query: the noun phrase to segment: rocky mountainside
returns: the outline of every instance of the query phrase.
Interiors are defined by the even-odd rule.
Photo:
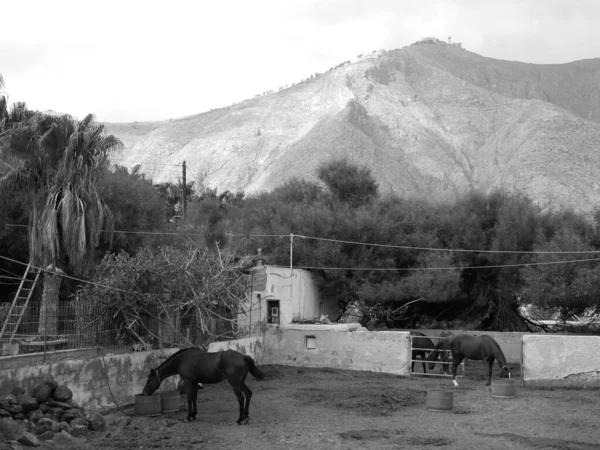
[[[293,176],[314,180],[316,169],[323,161],[344,155],[371,168],[383,191],[444,201],[453,199],[471,189],[487,192],[497,188],[524,192],[545,208],[557,209],[568,206],[585,213],[600,204],[600,58],[557,65],[538,65],[490,59],[439,41],[435,43],[418,43],[402,49],[372,54],[344,64],[289,88],[217,110],[166,122],[118,124],[106,124],[108,130],[122,139],[127,149],[113,157],[113,162],[130,167],[140,163],[142,171],[157,181],[175,181],[173,168],[186,159],[190,179],[200,180],[206,186],[252,193],[273,188]]]

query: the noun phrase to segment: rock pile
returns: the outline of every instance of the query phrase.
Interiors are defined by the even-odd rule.
[[[40,445],[40,441],[52,441],[55,447],[62,448],[77,446],[85,441],[91,431],[105,431],[106,424],[103,416],[98,413],[89,414],[72,399],[73,393],[69,388],[63,385],[59,386],[55,381],[47,381],[43,384],[36,386],[28,396],[22,388],[16,388],[9,394],[0,395],[0,448],[9,448],[36,447]]]

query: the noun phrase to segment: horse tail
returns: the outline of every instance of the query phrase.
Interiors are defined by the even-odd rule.
[[[247,355],[244,355],[244,360],[247,367],[252,376],[258,380],[261,380],[265,378],[265,374],[257,368],[254,362],[253,358]]]

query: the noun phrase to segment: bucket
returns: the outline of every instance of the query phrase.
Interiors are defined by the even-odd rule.
[[[497,398],[514,398],[516,393],[517,384],[517,380],[511,379],[500,379],[492,381],[491,385],[492,389],[492,397]]]
[[[159,395],[145,396],[140,394],[135,396],[135,402],[134,411],[136,415],[143,416],[152,416],[159,415],[161,411],[161,398]]]
[[[164,391],[160,393],[161,401],[161,413],[171,413],[179,411],[180,407],[180,395],[179,391],[175,390],[168,391]]]
[[[451,390],[427,390],[427,396],[426,401],[427,409],[431,411],[447,411],[452,410],[453,406],[453,396],[454,392]]]

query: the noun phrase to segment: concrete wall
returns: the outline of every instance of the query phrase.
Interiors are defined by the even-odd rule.
[[[101,356],[91,359],[69,359],[54,363],[38,365],[14,366],[0,368],[0,384],[2,392],[9,392],[15,387],[23,387],[29,394],[35,386],[48,379],[53,379],[61,385],[65,385],[73,391],[73,398],[81,406],[88,408],[115,407],[115,399],[120,406],[133,403],[135,395],[141,392],[151,368],[156,367],[165,359],[179,349],[175,348],[158,351],[137,352],[126,354]],[[176,377],[172,377],[162,382],[161,389],[173,389],[177,381]]]
[[[491,331],[487,332],[479,331],[451,330],[440,330],[418,329],[413,331],[418,331],[428,336],[438,336],[443,332],[451,332],[455,335],[462,334],[472,335],[476,336],[485,334],[488,335],[498,342],[506,358],[508,363],[521,363],[521,340],[524,335],[528,335],[530,333],[516,332],[497,332]],[[436,339],[433,344],[437,343]]]
[[[575,336],[542,334],[544,335],[523,335],[523,381],[528,386],[544,385],[553,386],[600,386],[600,336]]]
[[[409,375],[411,354],[410,334],[406,332],[369,332],[358,324],[344,324],[318,325],[290,324],[292,325],[268,327],[263,336],[210,344],[209,352],[233,349],[253,357],[257,364],[270,364],[312,367],[327,367],[390,373],[401,375]],[[313,344],[316,348],[308,348]]]
[[[235,350],[243,354],[251,356],[257,364],[262,364],[263,342],[263,336],[255,336],[257,337],[246,338],[235,340],[215,342],[210,344],[209,343],[208,352],[215,352],[227,350]]]
[[[409,376],[411,348],[409,332],[370,332],[355,324],[345,328],[341,325],[301,325],[297,326],[292,324],[285,327],[269,328],[263,337],[262,356],[260,363],[310,367],[326,367],[390,373]],[[348,331],[350,328],[357,331]]]

